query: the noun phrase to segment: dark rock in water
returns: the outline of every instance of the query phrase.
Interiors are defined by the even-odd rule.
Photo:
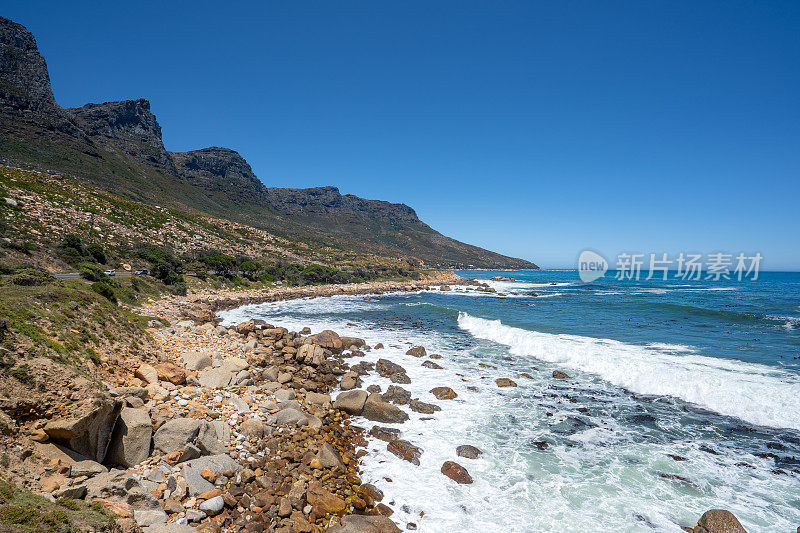
[[[499,378],[495,380],[498,387],[517,387],[517,385],[514,381],[509,378]]]
[[[537,441],[530,441],[529,444],[536,447],[540,450],[545,450],[550,444],[548,441],[544,440],[539,440]]]
[[[423,450],[407,441],[400,439],[390,441],[387,445],[387,450],[393,454],[413,464],[420,465],[419,458],[423,452]]]
[[[410,349],[406,352],[406,355],[410,355],[416,357],[423,357],[427,355],[426,349],[421,346],[417,346]]]
[[[401,531],[388,517],[381,514],[377,515],[358,515],[354,514],[342,517],[340,524],[334,525],[327,529],[327,533],[400,533]]]
[[[701,445],[698,450],[714,455],[719,455],[719,452],[705,445]]]
[[[457,397],[457,393],[449,387],[436,387],[430,390],[430,391],[437,399],[442,400],[446,400],[453,399]]]
[[[666,454],[675,461],[687,461],[687,458],[678,455],[672,454]]]
[[[490,280],[495,281],[515,281],[515,277],[505,276],[494,276],[490,278]]]
[[[368,483],[366,483],[360,486],[360,496],[365,500],[367,504],[373,506],[377,503],[383,500],[384,494],[380,489],[373,485]]]
[[[698,522],[698,525],[694,528],[693,533],[746,533],[745,529],[735,516],[730,512],[726,510],[713,509],[704,513]]]
[[[473,483],[473,479],[465,468],[457,463],[450,461],[446,461],[441,468],[441,472],[448,477],[460,484],[469,484]]]
[[[428,357],[430,357],[430,359],[440,359],[443,357],[439,354],[432,354]]]
[[[432,361],[428,360],[427,360],[423,362],[421,366],[431,369],[442,369],[443,367]]]
[[[632,423],[646,426],[651,427],[655,427],[658,425],[656,424],[657,420],[656,417],[648,413],[642,413],[633,415],[628,418]]]
[[[392,382],[396,383],[407,384],[412,382],[406,373],[406,370],[401,366],[386,359],[379,359],[376,365],[376,371],[383,377],[388,377]]]
[[[369,386],[366,389],[368,393],[380,393],[382,388],[378,385],[374,384]]]
[[[539,295],[535,292],[531,291],[532,292],[528,292],[527,295],[530,296],[536,297]]]
[[[553,378],[560,379],[569,379],[570,377],[569,375],[564,372],[559,370],[555,370],[552,374]]]
[[[409,406],[412,411],[425,414],[431,414],[442,409],[440,407],[432,404],[430,404],[414,399],[409,402]]]
[[[383,401],[394,403],[400,405],[407,405],[411,399],[411,392],[399,386],[394,385],[390,385],[387,390],[382,396]]]
[[[479,449],[473,446],[469,445],[461,445],[456,448],[457,454],[458,456],[467,458],[472,459],[477,459],[483,452]]]
[[[390,442],[398,439],[400,434],[400,430],[395,428],[389,428],[375,425],[371,428],[369,432],[370,435],[379,439],[386,442]]]
[[[598,426],[595,424],[576,417],[569,416],[567,419],[552,426],[551,429],[554,433],[565,435],[571,435],[584,430]]]
[[[526,377],[525,378],[533,380],[534,378],[533,376],[528,373],[523,372],[523,373],[518,374],[522,377]]]

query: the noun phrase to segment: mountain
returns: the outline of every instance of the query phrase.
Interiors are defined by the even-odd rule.
[[[212,147],[186,152],[170,152],[164,147],[160,126],[146,99],[91,104],[76,108],[62,108],[55,102],[45,60],[38,50],[35,39],[24,26],[0,16],[0,160],[5,164],[62,174],[134,200],[197,214],[206,214],[259,228],[296,240],[326,244],[357,251],[418,260],[429,266],[504,268],[538,268],[533,263],[499,254],[446,237],[419,220],[414,210],[405,205],[341,194],[335,186],[303,189],[268,187],[254,174],[249,164],[233,149]]]

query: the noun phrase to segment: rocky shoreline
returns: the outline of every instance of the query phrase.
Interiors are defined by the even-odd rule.
[[[276,289],[250,292],[204,293],[160,299],[145,306],[152,315],[169,321],[170,327],[153,320],[150,331],[163,354],[159,363],[137,364],[129,374],[122,368],[107,392],[76,391],[61,416],[34,424],[30,437],[36,444],[26,455],[42,494],[52,501],[75,498],[98,503],[116,516],[115,532],[200,532],[388,533],[401,531],[391,519],[392,509],[383,503],[382,490],[360,479],[360,461],[365,454],[367,433],[350,422],[355,415],[380,424],[371,428],[368,436],[384,442],[388,452],[414,465],[425,451],[404,439],[394,426],[410,418],[401,405],[417,413],[432,414],[441,408],[414,398],[402,385],[411,382],[403,366],[382,357],[372,364],[360,358],[367,352],[383,349],[383,345],[368,346],[363,339],[343,336],[329,330],[313,332],[308,328],[292,331],[253,319],[228,327],[221,326],[216,312],[249,304],[304,297],[422,290],[429,287],[448,292],[455,283],[469,285],[457,290],[489,290],[484,286],[449,273],[438,273],[423,281]],[[708,511],[693,532],[745,531],[732,515],[724,511]],[[467,468],[454,460],[441,465],[441,474],[462,485],[474,482]],[[411,346],[405,354],[421,360],[426,368],[441,368],[424,346]],[[374,372],[393,383],[384,391],[376,384],[362,390],[361,377]],[[463,444],[455,449],[458,458],[475,459],[484,452],[472,446]],[[456,391],[443,385],[430,391],[438,401],[456,398]],[[496,380],[498,388],[517,386],[509,377]],[[554,372],[553,379],[570,379],[566,374]]]

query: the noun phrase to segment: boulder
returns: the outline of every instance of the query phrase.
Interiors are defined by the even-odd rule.
[[[212,361],[209,355],[196,351],[189,351],[182,354],[181,358],[186,368],[190,370],[200,370],[212,366]]]
[[[290,389],[280,389],[275,391],[274,396],[277,402],[285,402],[296,399],[296,396],[294,390]]]
[[[306,494],[306,498],[309,504],[313,506],[314,510],[318,516],[324,516],[327,514],[337,514],[343,512],[346,506],[344,499],[332,493],[323,487],[319,481],[315,480],[309,482]]]
[[[328,533],[401,533],[401,530],[387,517],[379,515],[354,515],[343,516],[339,524],[331,526],[327,530]]]
[[[309,344],[304,344],[298,348],[295,358],[299,361],[312,366],[318,366],[325,361],[324,347],[311,343]]]
[[[462,466],[457,463],[450,461],[446,461],[441,468],[441,472],[448,477],[460,484],[471,484],[473,481],[467,470]]]
[[[569,379],[570,377],[569,375],[562,371],[558,370],[554,370],[552,374],[552,377],[558,379]]]
[[[248,438],[262,438],[264,434],[264,430],[263,423],[259,420],[251,419],[247,419],[240,425],[239,432],[243,435]]]
[[[218,454],[199,458],[180,464],[182,474],[187,484],[190,496],[196,496],[200,494],[215,489],[214,485],[202,476],[203,470],[207,469],[212,472],[220,474],[226,470],[230,470],[236,473],[242,470],[242,466],[236,461],[226,454]]]
[[[442,400],[448,400],[453,399],[457,397],[457,393],[453,389],[449,387],[436,387],[430,390],[430,391],[437,399]]]
[[[425,348],[421,346],[416,346],[409,349],[406,353],[406,355],[410,355],[416,357],[424,357],[428,354],[427,353]]]
[[[67,418],[61,418],[48,422],[44,428],[45,433],[55,442],[59,443],[80,454],[101,463],[104,461],[111,439],[113,429],[123,404],[120,400],[101,395],[97,395],[87,400],[81,405],[74,408],[75,413]]]
[[[515,281],[515,277],[505,276],[494,276],[490,278],[490,280],[495,281]]]
[[[202,455],[214,455],[226,453],[227,449],[222,445],[220,440],[230,440],[230,428],[226,423],[219,421],[210,422],[202,421],[197,437],[194,442],[201,452]]]
[[[325,330],[317,334],[308,337],[311,341],[313,343],[330,350],[336,352],[340,351],[342,348],[342,340],[336,332],[329,330]]]
[[[122,408],[112,435],[111,442],[105,462],[123,466],[127,468],[136,465],[148,458],[150,454],[150,447],[152,436],[152,424],[148,412],[142,409]]]
[[[352,415],[359,415],[361,414],[368,396],[366,392],[362,390],[354,390],[340,393],[334,402],[333,407]]]
[[[135,376],[148,384],[158,384],[158,373],[156,369],[150,365],[146,364],[142,364],[137,369],[134,374]]]
[[[93,501],[97,499],[127,505],[133,510],[133,517],[140,527],[167,522],[167,516],[158,501],[134,476],[123,470],[112,470],[112,471],[98,475],[89,479],[85,482],[86,490],[86,501]]]
[[[421,366],[431,369],[442,369],[443,367],[433,361],[427,360],[423,362]]]
[[[181,385],[185,383],[186,379],[186,371],[174,364],[170,363],[162,363],[153,367],[156,369],[159,381],[167,381],[175,385]]]
[[[224,506],[224,501],[222,495],[216,496],[201,502],[198,508],[205,513],[210,516],[214,516],[218,514],[223,510]]]
[[[387,392],[382,395],[383,401],[394,403],[398,405],[407,405],[411,400],[411,392],[399,386],[392,385],[388,387]]]
[[[323,442],[315,458],[319,460],[323,467],[330,468],[339,468],[343,471],[345,470],[345,466],[339,453],[327,442]]]
[[[373,421],[387,423],[402,423],[409,419],[409,415],[399,408],[382,400],[381,394],[373,393],[366,400],[363,407],[362,416]]]
[[[330,396],[327,394],[312,392],[308,392],[305,397],[305,403],[309,405],[321,405],[330,404],[331,400]]]
[[[275,425],[295,427],[299,427],[308,425],[309,421],[308,417],[303,412],[293,408],[287,408],[280,410],[269,418],[268,422]]]
[[[399,438],[400,430],[395,428],[391,428],[375,425],[370,429],[369,434],[374,437],[386,442],[390,442]]]
[[[423,450],[407,441],[402,439],[397,439],[390,441],[387,445],[387,450],[393,454],[413,464],[418,465],[420,464],[419,458],[423,452]]]
[[[166,422],[156,431],[153,437],[154,449],[164,454],[181,450],[189,443],[193,442],[199,434],[201,423],[198,419],[178,418]]]
[[[406,371],[401,365],[392,362],[386,359],[379,359],[376,364],[376,371],[383,377],[389,377],[394,374],[400,373],[405,375]]]
[[[340,339],[343,349],[361,348],[367,345],[364,339],[354,337],[350,337],[342,336]]]
[[[509,378],[499,378],[495,380],[498,387],[517,387],[517,385],[514,381]]]
[[[726,510],[713,509],[704,513],[698,522],[698,525],[694,528],[693,533],[746,533],[746,531],[737,518],[730,512]]]
[[[343,375],[340,384],[340,388],[345,391],[354,389],[360,386],[361,382],[358,373],[351,371]]]
[[[476,459],[484,453],[479,449],[473,446],[469,445],[461,445],[456,448],[457,454],[458,456],[472,459]]]
[[[439,406],[427,403],[414,399],[409,402],[409,406],[411,410],[418,413],[427,414],[431,414],[442,409]]]

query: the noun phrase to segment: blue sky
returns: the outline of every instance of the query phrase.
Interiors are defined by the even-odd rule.
[[[797,207],[800,184],[800,2],[514,2],[432,1],[80,3],[6,1],[0,13],[29,27],[48,63],[56,99],[63,106],[144,97],[151,101],[169,150],[186,150],[215,145],[238,149],[266,185],[296,187],[335,185],[346,193],[410,204],[425,222],[449,236],[551,267],[574,266],[578,251],[592,247],[613,260],[618,252],[762,252],[766,269],[800,269]]]

